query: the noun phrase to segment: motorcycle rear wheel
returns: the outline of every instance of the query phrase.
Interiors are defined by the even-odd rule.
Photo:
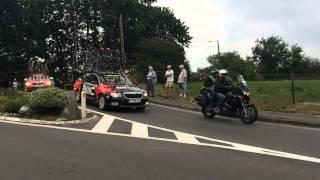
[[[204,117],[208,119],[212,119],[215,115],[213,111],[210,111],[206,110],[206,107],[202,107],[202,113]]]
[[[253,124],[258,118],[258,111],[255,105],[250,105],[252,106],[248,106],[246,109],[248,115],[246,116],[244,112],[242,114],[240,118],[240,119],[244,124],[249,125]]]

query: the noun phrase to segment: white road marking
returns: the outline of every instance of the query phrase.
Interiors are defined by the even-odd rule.
[[[132,129],[131,134],[133,137],[148,138],[148,126],[144,125],[146,124],[137,123],[133,123],[132,125]]]
[[[110,116],[104,115],[102,118],[96,125],[92,130],[94,132],[100,133],[107,132],[112,124],[114,120],[114,117]]]
[[[125,137],[134,138],[153,140],[178,143],[183,144],[190,144],[194,145],[210,147],[226,149],[231,150],[245,152],[284,158],[304,161],[317,163],[320,164],[320,159],[318,158],[296,154],[288,153],[286,152],[246,145],[227,141],[200,136],[181,132],[159,127],[149,125],[135,122],[130,120],[120,118],[103,114],[103,113],[90,110],[92,112],[106,116],[102,122],[100,121],[98,126],[92,130],[86,130],[71,128],[60,127],[54,126],[44,125],[28,124],[15,122],[11,122],[0,120],[0,122],[21,125],[36,127],[40,127],[53,129],[66,130],[78,132],[84,132],[88,133],[109,135]],[[132,135],[106,132],[105,130],[109,128],[114,120],[115,119],[132,123],[134,128],[133,133],[135,136]],[[152,137],[148,137],[144,132],[146,132],[146,128],[151,128],[149,127],[157,129],[174,133],[178,139],[177,140],[160,138]],[[199,138],[213,142],[213,144],[203,143],[196,140],[196,138]],[[143,125],[143,132],[137,132],[140,128],[141,130]],[[214,142],[225,144],[225,145],[214,144]],[[104,123],[106,126],[102,127]]]
[[[189,144],[199,144],[199,141],[195,138],[196,137],[190,134],[179,132],[175,132],[175,136],[177,137],[178,141],[183,142]]]

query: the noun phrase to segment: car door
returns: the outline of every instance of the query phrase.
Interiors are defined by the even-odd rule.
[[[95,90],[99,83],[98,77],[96,75],[92,74],[88,74],[87,76],[86,74],[85,81],[83,86],[85,93],[86,91],[87,97],[87,99],[93,102],[94,100],[95,94]]]

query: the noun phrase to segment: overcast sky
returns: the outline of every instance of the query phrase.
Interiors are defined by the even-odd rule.
[[[190,60],[192,68],[194,71],[199,67],[204,67],[208,66],[206,58],[210,55],[217,52],[217,44],[208,42],[220,40],[221,51],[231,51],[236,50],[244,57],[251,54],[251,49],[254,43],[257,38],[266,37],[274,34],[283,37],[285,41],[291,44],[298,44],[303,47],[307,55],[316,57],[320,57],[320,13],[318,13],[320,6],[320,0],[279,0],[275,1],[261,0],[159,0],[155,5],[169,7],[174,11],[175,15],[183,21],[190,29],[190,33],[193,38],[190,48],[186,49],[187,57]]]

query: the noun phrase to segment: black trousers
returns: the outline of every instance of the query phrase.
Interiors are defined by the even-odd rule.
[[[153,80],[152,79],[148,79],[147,86],[147,90],[148,96],[155,96],[154,86],[156,85],[153,84]]]

